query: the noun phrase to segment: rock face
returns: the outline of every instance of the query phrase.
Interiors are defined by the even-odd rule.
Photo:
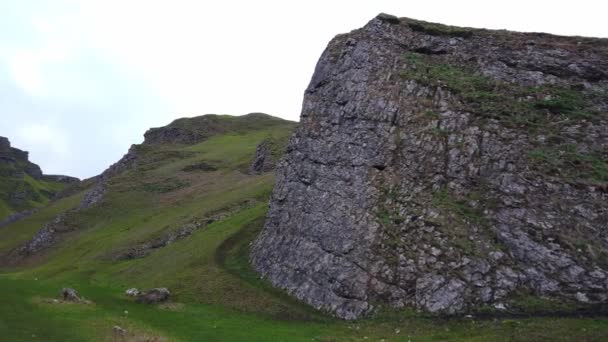
[[[363,28],[334,38],[322,55],[305,94],[300,126],[291,140],[284,160],[278,165],[277,178],[265,226],[252,247],[251,263],[268,281],[317,308],[327,310],[344,319],[355,319],[373,310],[374,302],[399,307],[409,306],[432,312],[457,313],[485,304],[500,307],[517,293],[594,303],[608,301],[608,40],[457,28],[380,14]]]

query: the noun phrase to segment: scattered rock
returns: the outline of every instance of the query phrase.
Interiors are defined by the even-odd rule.
[[[125,295],[126,295],[130,297],[135,297],[139,296],[140,292],[137,288],[131,288],[125,291]]]
[[[171,295],[170,291],[166,288],[155,288],[141,294],[137,298],[137,302],[149,304],[158,303],[163,302],[169,300]]]
[[[575,295],[576,300],[582,303],[589,303],[590,301],[586,294],[581,292],[577,292]]]
[[[75,289],[69,288],[64,288],[61,290],[61,294],[64,301],[77,302],[81,302],[81,299],[79,295]]]
[[[127,330],[117,325],[114,325],[112,329],[114,334],[122,336],[125,336],[127,334]]]
[[[505,305],[506,304],[500,303],[496,303],[492,306],[494,306],[494,308],[500,311],[503,311],[507,309]]]
[[[154,250],[165,247],[175,242],[186,238],[190,236],[196,231],[203,229],[208,225],[212,223],[226,218],[246,208],[250,208],[258,203],[254,200],[248,200],[224,209],[222,209],[207,216],[197,219],[192,222],[183,225],[177,229],[169,232],[162,236],[151,240],[142,242],[133,246],[113,257],[116,260],[125,260],[145,257]]]

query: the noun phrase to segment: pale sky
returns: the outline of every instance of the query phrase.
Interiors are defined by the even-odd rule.
[[[600,37],[608,37],[608,24],[605,18],[608,8],[602,0],[552,1],[496,1],[368,0],[246,1],[62,0],[0,0],[0,136],[8,136],[14,146],[30,151],[30,159],[40,165],[45,173],[70,175],[82,178],[96,175],[121,157],[132,143],[140,143],[147,128],[165,125],[177,118],[212,113],[241,115],[251,112],[263,112],[293,120],[298,120],[304,90],[312,75],[317,60],[332,36],[361,27],[380,12],[453,25]]]

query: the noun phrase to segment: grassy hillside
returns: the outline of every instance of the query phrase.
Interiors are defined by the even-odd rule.
[[[0,276],[0,336],[7,341],[41,340],[46,341],[244,341],[258,341],[459,340],[571,340],[575,335],[578,340],[600,341],[608,336],[608,319],[551,318],[483,320],[471,319],[442,319],[427,317],[414,313],[386,313],[358,322],[343,322],[314,311],[266,284],[248,267],[248,246],[262,226],[274,178],[273,173],[249,174],[247,170],[258,144],[264,140],[278,141],[284,146],[296,124],[265,117],[262,125],[252,121],[251,117],[244,118],[246,126],[235,117],[218,117],[239,128],[216,131],[205,129],[206,136],[194,144],[157,143],[136,146],[136,165],[109,180],[107,194],[99,205],[77,213],[73,219],[78,228],[66,234],[51,248],[21,261],[18,265],[5,265]],[[78,206],[86,189],[52,203],[32,216],[0,229],[0,255],[4,255],[32,237],[42,225],[61,212]],[[123,294],[130,286],[139,288],[168,287],[174,296],[168,305],[139,305]],[[192,225],[199,227],[190,235],[163,246],[146,250],[143,256],[133,257],[132,251]],[[72,304],[53,302],[62,287],[74,287],[91,303],[87,304]],[[128,336],[119,336],[111,330],[115,324],[128,330]],[[196,131],[185,119],[179,124]]]
[[[0,177],[0,220],[20,211],[29,209],[42,207],[48,204],[52,196],[64,189],[68,184],[50,180],[36,179],[26,174],[21,177]],[[22,199],[15,199],[17,193]]]

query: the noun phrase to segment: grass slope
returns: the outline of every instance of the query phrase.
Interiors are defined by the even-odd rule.
[[[35,179],[25,173],[21,178],[9,177],[0,176],[0,220],[1,220],[17,212],[24,210],[43,207],[49,203],[52,196],[65,188],[68,184],[59,182],[40,179]],[[23,200],[15,200],[14,197],[17,194],[22,194]]]
[[[219,341],[278,341],[449,340],[558,340],[605,340],[608,336],[608,319],[551,318],[487,320],[430,318],[413,313],[388,313],[357,322],[342,322],[315,311],[267,284],[248,265],[249,244],[262,227],[274,178],[273,174],[250,175],[243,172],[253,157],[257,143],[267,139],[284,142],[294,127],[294,123],[282,122],[262,126],[251,124],[251,128],[217,134],[198,144],[189,146],[171,145],[139,146],[137,167],[111,179],[105,199],[99,206],[80,212],[74,219],[80,228],[63,236],[61,242],[17,267],[5,268],[0,276],[0,335],[3,341],[43,340],[48,341]],[[62,211],[77,206],[84,193],[80,192],[55,202],[30,217],[0,229],[0,256],[25,242],[46,222]],[[149,241],[188,224],[222,212],[230,214],[203,227],[188,237],[154,250],[145,257],[128,260],[116,260],[117,256],[130,247]],[[130,288],[168,287],[174,295],[170,305],[149,306],[135,303],[122,294]],[[59,290],[65,286],[76,288],[91,304],[70,304],[51,301],[59,296]],[[128,336],[116,336],[112,329],[116,324],[129,330]],[[203,171],[187,167],[202,164],[214,166]]]

